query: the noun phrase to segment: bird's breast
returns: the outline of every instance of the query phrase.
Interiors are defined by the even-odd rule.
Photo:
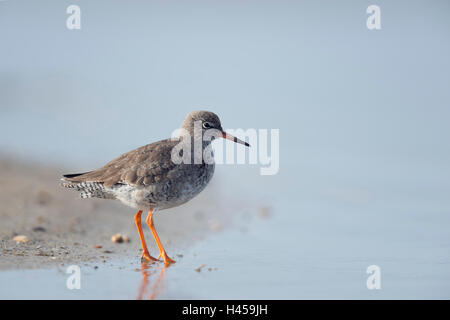
[[[165,209],[178,206],[190,200],[199,194],[205,188],[212,178],[214,172],[215,166],[214,164],[209,164],[204,163],[200,164],[182,164],[175,169],[168,173],[165,179],[156,184],[146,188],[145,196],[146,200],[156,208]]]

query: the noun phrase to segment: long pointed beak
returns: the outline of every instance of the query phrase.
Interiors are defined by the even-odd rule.
[[[227,139],[235,142],[236,143],[242,144],[248,147],[250,147],[250,143],[249,145],[248,143],[241,140],[225,132],[222,132],[222,137],[225,139]]]

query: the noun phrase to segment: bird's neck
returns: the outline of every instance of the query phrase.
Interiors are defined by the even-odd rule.
[[[211,145],[211,141],[207,139],[205,141],[200,133],[195,135],[185,134],[179,137],[180,139],[180,145],[176,149],[183,149],[183,159],[184,163],[199,164],[214,164],[214,156],[213,149]]]

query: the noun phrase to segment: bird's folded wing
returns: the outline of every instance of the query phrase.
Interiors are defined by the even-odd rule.
[[[71,182],[97,182],[102,183],[106,187],[110,187],[118,183],[122,183],[134,186],[144,186],[153,184],[164,179],[167,175],[175,166],[171,159],[172,148],[176,145],[177,141],[163,140],[139,148],[126,153],[113,160],[102,167],[96,170],[83,174],[71,177],[68,175],[64,180]]]

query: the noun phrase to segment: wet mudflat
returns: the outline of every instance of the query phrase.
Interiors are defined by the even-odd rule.
[[[275,218],[255,222],[246,230],[231,230],[215,234],[187,249],[171,252],[177,263],[166,268],[160,263],[142,265],[137,257],[124,256],[104,263],[93,263],[81,264],[80,290],[67,288],[67,281],[71,275],[66,273],[68,265],[44,269],[0,271],[0,299],[24,298],[41,299],[235,299],[341,299],[448,298],[450,281],[449,258],[441,251],[418,248],[418,253],[414,258],[406,247],[384,246],[377,252],[367,250],[367,236],[361,235],[356,242],[353,237],[342,237],[330,231],[327,236],[322,235],[323,242],[313,243],[318,237],[302,228],[303,235],[294,234],[295,225],[285,228],[286,220]],[[375,263],[381,267],[381,290],[369,290],[366,285],[367,277],[366,268]],[[281,226],[285,232],[279,233]],[[338,243],[347,245],[342,248]]]

